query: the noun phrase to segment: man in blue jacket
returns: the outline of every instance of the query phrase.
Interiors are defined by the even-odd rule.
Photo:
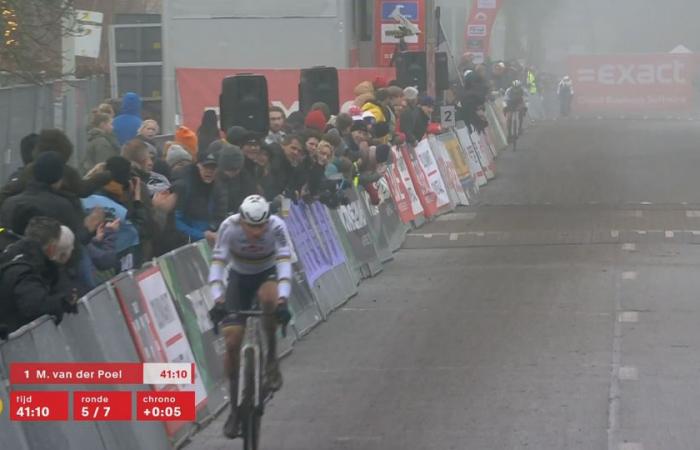
[[[141,126],[142,122],[141,114],[142,102],[141,98],[135,93],[130,92],[124,95],[121,109],[119,114],[113,119],[113,131],[117,138],[120,145],[123,145],[138,135],[138,131]]]

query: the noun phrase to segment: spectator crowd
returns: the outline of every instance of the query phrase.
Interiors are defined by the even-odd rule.
[[[43,314],[50,314],[59,322],[65,312],[74,312],[77,299],[118,273],[140,267],[144,262],[202,238],[214,243],[220,223],[237,211],[245,196],[258,193],[270,201],[274,211],[284,216],[289,203],[319,201],[334,209],[347,202],[343,192],[350,186],[363,186],[373,204],[381,202],[377,186],[391,162],[391,146],[405,143],[415,145],[428,134],[440,132],[439,125],[433,122],[436,100],[411,87],[400,87],[379,77],[356,85],[354,102],[335,116],[325,103],[315,103],[309,111],[286,114],[282,108],[269,106],[269,130],[265,135],[236,125],[222,131],[215,111],[205,111],[196,131],[180,125],[170,141],[162,141],[158,122],[143,116],[141,98],[135,93],[127,93],[120,102],[109,100],[92,111],[83,155],[75,155],[73,142],[59,129],[38,130],[22,139],[20,151],[24,166],[11,175],[0,191],[0,339]],[[463,57],[459,69],[464,76],[444,101],[457,104],[458,118],[480,132],[488,125],[485,115],[485,104],[494,91],[507,89],[516,78],[524,80],[531,95],[541,88],[533,69],[501,62],[475,65],[468,54]]]
[[[85,151],[77,157],[72,141],[59,129],[38,130],[20,141],[23,164],[0,189],[0,313],[0,339],[45,313],[60,321],[65,312],[75,312],[77,299],[120,272],[138,268],[141,264],[191,242],[205,239],[213,243],[221,221],[237,211],[244,198],[254,193],[267,197],[276,212],[285,216],[289,202],[310,202],[318,200],[334,209],[347,202],[343,190],[356,184],[365,187],[373,204],[381,202],[375,182],[382,178],[391,159],[390,145],[406,142],[416,143],[428,132],[435,100],[411,87],[404,89],[379,78],[356,86],[354,103],[347,111],[334,115],[327,104],[315,103],[308,112],[294,112],[287,117],[284,110],[273,105],[269,109],[269,132],[264,134],[237,126],[221,131],[215,111],[206,111],[197,130],[179,126],[170,142],[159,139],[160,126],[156,121],[142,116],[141,98],[135,93],[127,93],[120,102],[106,101],[90,114]]]

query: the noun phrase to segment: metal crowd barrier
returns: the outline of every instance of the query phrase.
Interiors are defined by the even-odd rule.
[[[8,341],[0,343],[0,398],[7,400],[10,388],[8,379],[10,362],[72,361],[86,362],[194,362],[197,367],[197,384],[185,387],[197,394],[197,422],[173,425],[144,422],[22,422],[0,421],[0,441],[8,448],[26,450],[165,450],[180,446],[224,409],[228,401],[227,383],[222,362],[225,346],[222,338],[214,334],[207,314],[213,303],[207,284],[211,252],[206,241],[176,249],[138,270],[120,274],[80,299],[78,315],[66,315],[58,328],[48,317],[41,318],[12,334]],[[393,151],[394,159],[385,179],[379,183],[380,205],[372,205],[366,192],[353,188],[344,191],[350,203],[331,211],[319,203],[293,205],[286,220],[298,260],[294,265],[293,289],[290,304],[293,314],[292,330],[280,345],[280,353],[289,353],[297,341],[356,294],[360,280],[378,275],[401,247],[409,230],[459,206],[474,204],[478,199],[479,187],[485,185],[492,160],[506,144],[498,109],[489,103],[487,109],[491,130],[481,134],[470,132],[463,123],[441,135],[425,140],[418,151],[404,147]],[[121,386],[100,386],[102,390],[145,390],[149,387]],[[179,330],[187,339],[168,339],[165,323],[171,329]],[[74,391],[86,387],[66,385],[66,390]],[[36,385],[31,389],[48,390],[50,386]]]

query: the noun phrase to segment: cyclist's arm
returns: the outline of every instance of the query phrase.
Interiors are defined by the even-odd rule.
[[[286,227],[285,223],[281,219],[275,223],[274,233],[276,252],[276,264],[278,283],[278,297],[281,299],[289,299],[291,292],[292,268],[290,243],[288,242],[287,235],[285,231]]]
[[[226,268],[230,262],[231,256],[229,245],[230,234],[230,227],[226,220],[221,226],[217,234],[216,242],[212,254],[212,262],[210,268],[209,279],[208,279],[211,291],[212,297],[217,301],[223,300],[225,292],[225,288],[224,281],[226,273]]]

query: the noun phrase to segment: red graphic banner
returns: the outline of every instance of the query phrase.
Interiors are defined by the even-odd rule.
[[[411,30],[419,32],[409,36],[404,37],[407,51],[418,51],[425,50],[425,25],[426,21],[424,0],[399,1],[395,0],[376,0],[374,20],[375,24],[375,65],[382,67],[389,67],[400,40],[400,35],[403,30]]]
[[[588,55],[570,56],[569,61],[569,73],[573,80],[574,88],[574,110],[578,112],[638,112],[642,113],[658,111],[686,111],[692,108],[694,91],[692,83],[695,75],[694,55],[682,54],[638,54],[636,55]]]
[[[427,218],[434,216],[439,210],[437,194],[432,190],[429,182],[423,171],[420,168],[415,151],[404,144],[401,148],[401,152],[409,172],[418,197],[423,208],[424,217]]]
[[[194,130],[199,127],[203,112],[209,108],[218,111],[222,80],[227,77],[242,73],[251,73],[263,75],[267,80],[270,103],[282,107],[288,114],[299,109],[298,104],[298,86],[300,78],[300,69],[204,69],[182,68],[176,71],[179,94],[181,102],[181,123]],[[372,80],[380,75],[390,81],[395,78],[395,70],[391,68],[362,68],[338,69],[339,85],[339,93],[341,104],[354,101],[354,88],[363,81]]]
[[[479,64],[484,61],[490,50],[490,41],[493,27],[502,4],[502,0],[473,0],[471,9],[465,33],[466,51],[474,56],[474,63]]]

